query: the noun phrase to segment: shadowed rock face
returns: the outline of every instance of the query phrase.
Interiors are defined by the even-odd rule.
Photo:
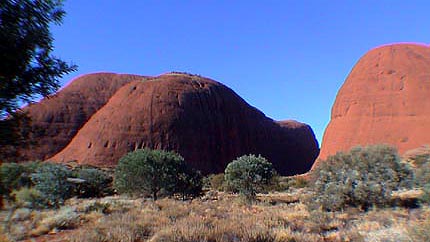
[[[228,163],[239,156],[250,153],[261,154],[272,162],[280,174],[287,175],[303,173],[309,170],[318,154],[319,150],[313,133],[309,126],[293,121],[280,122],[279,124],[268,118],[261,112],[249,105],[229,88],[215,81],[197,76],[182,74],[167,74],[145,81],[132,81],[120,88],[103,108],[93,115],[74,137],[68,146],[49,160],[60,162],[75,160],[82,164],[90,164],[100,166],[114,166],[122,156],[128,152],[145,147],[156,149],[174,150],[181,154],[190,165],[206,174],[222,172]]]
[[[290,152],[296,154],[298,160],[309,160],[314,161],[319,153],[319,145],[313,132],[310,126],[306,124],[292,120],[286,120],[284,121],[279,121],[278,123],[283,129],[281,133],[282,135],[279,142],[282,144],[281,147],[289,147]],[[300,166],[295,168],[300,169]],[[274,132],[279,132],[278,130]]]
[[[325,132],[322,144],[321,153],[319,158],[323,159],[339,151],[345,151],[355,146],[382,143],[394,145],[402,153],[408,150],[430,143],[430,50],[428,46],[409,44],[394,44],[373,49],[364,56],[360,60],[353,69],[338,93],[332,111],[331,120]]]
[[[33,134],[31,140],[36,144],[27,149],[20,151],[23,160],[43,160],[54,155],[65,147],[79,130],[95,112],[99,110],[119,88],[130,81],[143,79],[144,77],[133,75],[126,75],[107,73],[96,73],[82,76],[74,80],[67,86],[52,97],[46,98],[37,103],[32,104],[25,108],[31,118]]]

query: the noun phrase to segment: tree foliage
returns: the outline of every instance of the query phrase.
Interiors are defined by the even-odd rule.
[[[63,5],[61,0],[28,0],[16,1],[6,0],[0,2],[0,56],[1,60],[0,67],[0,117],[4,117],[8,114],[14,112],[18,106],[20,102],[29,102],[37,95],[47,96],[59,87],[58,78],[74,70],[75,66],[71,66],[58,58],[54,57],[51,53],[53,49],[53,39],[50,29],[50,24],[60,24],[65,13],[62,7]]]
[[[246,198],[251,200],[255,198],[257,192],[263,191],[266,186],[270,184],[272,177],[276,174],[271,163],[267,161],[264,157],[260,156],[256,156],[251,154],[240,157],[228,164],[225,170],[225,179],[229,187],[233,189],[246,197]]]
[[[61,0],[22,0],[18,1],[8,0],[2,0],[0,4],[0,119],[0,160],[8,160],[16,155],[16,147],[23,144],[28,134],[26,127],[29,121],[23,113],[18,112],[20,106],[31,101],[35,98],[42,96],[47,96],[59,88],[59,80],[62,76],[75,70],[77,66],[71,65],[52,55],[53,45],[53,38],[49,28],[53,24],[61,24],[64,15],[63,4]]]
[[[22,112],[16,112],[10,114],[7,119],[0,120],[0,161],[16,162],[19,158],[19,147],[29,144],[30,130],[30,118]]]

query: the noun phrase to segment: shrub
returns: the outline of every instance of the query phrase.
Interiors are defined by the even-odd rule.
[[[430,153],[424,153],[422,154],[418,154],[408,159],[414,166],[418,168],[424,165],[425,164],[430,162]]]
[[[420,163],[419,164],[415,169],[415,184],[423,190],[423,196],[420,198],[421,202],[426,203],[430,203],[430,160],[428,160],[428,161]]]
[[[416,221],[409,224],[406,229],[407,229],[407,233],[409,236],[411,240],[409,241],[430,241],[430,220],[426,219],[422,221]]]
[[[69,207],[65,206],[58,210],[56,212],[53,216],[50,216],[43,219],[38,223],[38,227],[34,230],[32,232],[33,235],[40,235],[45,234],[54,229],[72,229],[78,227],[81,219],[79,215],[74,208]]]
[[[31,174],[36,170],[39,165],[40,167],[40,162],[28,162],[26,163],[4,163],[0,165],[0,195],[5,195],[7,199],[12,199],[11,193],[13,190],[17,190],[23,187],[29,187],[33,185],[31,181]]]
[[[283,176],[275,175],[272,179],[272,181],[269,187],[268,187],[270,191],[274,191],[283,192],[288,190],[289,189],[298,189],[307,187],[309,182],[307,179],[301,176]]]
[[[188,197],[194,198],[195,197],[200,196],[202,192],[203,182],[203,178],[200,172],[197,171],[188,167],[184,164],[180,166],[179,172],[177,175],[176,184],[174,190],[174,192],[179,194],[182,196],[182,200],[184,200]]]
[[[76,185],[76,193],[80,198],[99,197],[112,194],[113,193],[111,184],[113,179],[106,173],[98,169],[94,168],[79,168],[74,171],[74,177],[83,180]]]
[[[0,167],[0,179],[1,183],[0,186],[1,186],[0,190],[1,194],[6,196],[7,200],[11,198],[11,192],[16,189],[18,189],[22,187],[21,180],[21,176],[25,171],[24,167],[22,165],[15,163],[3,163]]]
[[[43,204],[44,200],[42,196],[41,192],[33,188],[22,187],[21,189],[13,191],[12,194],[15,198],[15,203],[20,207],[34,208],[38,208],[43,207]]]
[[[211,175],[209,177],[209,182],[211,189],[219,191],[224,191],[225,189],[225,184],[224,173],[219,173],[221,174],[217,174]]]
[[[365,209],[372,206],[381,206],[388,205],[391,199],[391,195],[392,191],[412,186],[413,175],[411,168],[406,164],[401,162],[396,149],[385,145],[376,145],[363,148],[359,147],[354,148],[348,153],[338,153],[321,162],[319,166],[313,171],[314,189],[318,204],[324,209],[329,210],[338,210],[350,206],[359,207]]]
[[[288,182],[288,187],[299,188],[304,188],[308,186],[309,185],[309,181],[305,178],[301,176],[293,176],[295,177],[291,177]]]
[[[238,192],[249,200],[255,199],[257,191],[258,192],[264,191],[265,186],[270,184],[271,180],[275,173],[270,162],[268,162],[265,158],[261,156],[249,155],[245,155],[240,157],[228,164],[225,170],[225,179],[228,185],[229,186],[238,191]]]
[[[168,152],[159,150],[141,149],[127,154],[119,160],[119,162],[115,170],[114,186],[119,193],[125,193],[135,195],[150,195],[155,201],[162,190],[166,195],[171,195],[175,190],[175,186],[177,182],[177,174],[179,173],[179,169],[184,163],[183,157],[173,152]]]
[[[46,163],[41,165],[31,177],[32,181],[35,185],[35,189],[41,192],[44,198],[46,206],[52,206],[56,207],[60,205],[67,199],[74,195],[73,191],[74,185],[66,180],[72,176],[72,172],[68,168],[60,164]]]

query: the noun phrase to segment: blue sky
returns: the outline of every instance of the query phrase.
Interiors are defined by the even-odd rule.
[[[171,71],[183,71],[202,75],[219,81],[230,87],[249,103],[264,112],[267,116],[277,120],[293,119],[310,124],[320,143],[325,128],[329,121],[331,108],[337,92],[355,63],[369,50],[380,45],[398,42],[416,42],[429,44],[430,40],[430,1],[381,0],[377,1],[365,0],[280,0],[248,1],[206,0],[194,1],[132,0],[128,1],[112,0],[67,0],[64,7],[67,13],[63,25],[53,27],[55,54],[65,60],[77,64],[79,69],[62,80],[63,84],[80,74],[104,71],[148,75],[157,75]]]

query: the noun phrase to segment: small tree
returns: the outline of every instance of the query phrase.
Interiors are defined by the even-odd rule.
[[[159,150],[141,149],[127,154],[120,159],[115,171],[114,186],[119,193],[125,193],[135,195],[151,195],[154,200],[156,200],[161,190],[170,195],[175,191],[175,186],[177,182],[177,174],[179,173],[179,169],[184,163],[184,159],[179,155],[173,152]]]
[[[39,95],[46,96],[50,94],[59,87],[59,80],[63,75],[75,70],[77,66],[71,65],[52,55],[53,47],[53,38],[49,28],[54,24],[59,25],[62,21],[64,15],[63,4],[62,0],[39,1],[29,0],[23,0],[19,1],[0,1],[0,55],[2,60],[0,64],[0,108],[0,120],[12,114],[23,103],[29,102],[35,97]]]
[[[17,112],[22,105],[42,96],[46,97],[58,89],[60,78],[76,69],[76,65],[70,65],[53,55],[53,38],[50,30],[50,26],[61,24],[64,15],[63,0],[36,1],[32,0],[22,0],[18,1],[4,0],[0,2],[0,119],[0,160],[13,161],[18,154],[18,148],[28,144],[29,126],[29,120],[24,113]]]
[[[314,189],[318,204],[324,209],[329,210],[338,210],[350,206],[359,207],[365,209],[372,206],[384,206],[390,204],[392,191],[405,187],[409,187],[412,185],[413,175],[411,168],[406,164],[401,162],[399,157],[395,148],[384,145],[376,145],[363,148],[357,147],[346,153],[341,152],[329,157],[325,161],[321,161],[319,166],[313,171],[312,177],[314,184]]]
[[[275,173],[271,163],[267,161],[264,157],[260,156],[250,155],[246,155],[240,157],[228,164],[225,170],[225,179],[228,185],[245,197],[249,200],[255,199],[257,192],[263,191],[265,186],[269,184],[271,180]]]

